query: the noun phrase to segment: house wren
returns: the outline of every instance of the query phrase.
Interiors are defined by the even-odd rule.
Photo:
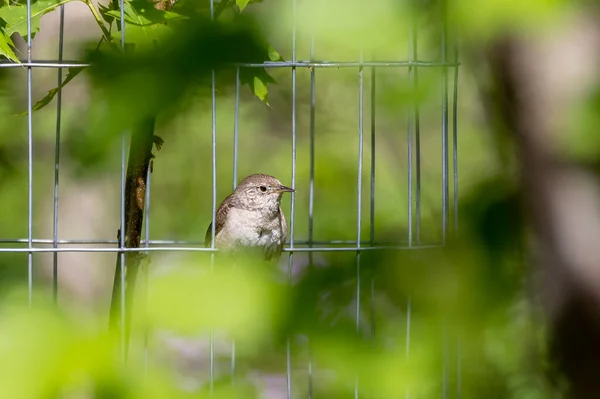
[[[232,194],[225,198],[218,208],[215,217],[215,248],[225,252],[235,252],[248,249],[260,251],[264,260],[278,260],[280,256],[287,234],[287,223],[280,206],[282,195],[286,192],[294,192],[294,189],[284,186],[273,176],[262,174],[253,174],[243,179],[236,188]],[[208,227],[205,239],[205,246],[210,248],[212,236],[212,222]]]

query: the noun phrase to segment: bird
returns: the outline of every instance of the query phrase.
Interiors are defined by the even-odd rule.
[[[294,189],[283,185],[277,178],[266,174],[253,174],[244,178],[230,195],[225,198],[219,206],[215,215],[215,233],[214,246],[220,251],[228,253],[255,252],[266,261],[275,261],[279,260],[287,234],[288,226],[283,212],[280,205],[283,194],[287,192],[294,193]],[[205,237],[205,247],[210,247],[212,243],[212,221],[208,227]]]

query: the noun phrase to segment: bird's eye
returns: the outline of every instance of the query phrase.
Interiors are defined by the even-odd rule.
[[[259,188],[261,192],[265,192],[267,191],[267,187],[265,186],[260,186]]]

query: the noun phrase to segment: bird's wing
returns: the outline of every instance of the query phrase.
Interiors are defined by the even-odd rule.
[[[215,238],[223,227],[228,214],[231,207],[231,203],[226,200],[230,197],[227,197],[220,205],[216,212],[215,219]],[[205,247],[210,247],[212,238],[212,221],[208,227],[205,237]]]
[[[281,249],[282,249],[287,237],[288,228],[286,219],[284,214],[281,208],[279,208],[279,213],[281,221],[282,234]]]
[[[287,237],[287,223],[283,212],[280,207],[279,212],[279,219],[280,227],[282,232],[282,236],[281,241],[279,245],[268,245],[264,246],[263,250],[264,260],[268,261],[272,260],[276,262],[280,259],[282,251],[285,241]]]
[[[265,260],[269,260],[273,259],[277,262],[280,258],[285,241],[287,237],[287,229],[288,229],[286,220],[283,212],[280,207],[279,211],[279,215],[280,227],[282,231],[281,243],[277,246],[268,246],[265,250]]]

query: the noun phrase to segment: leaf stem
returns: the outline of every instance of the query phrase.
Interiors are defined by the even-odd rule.
[[[106,41],[113,50],[118,51],[119,49],[113,41],[109,31],[104,24],[102,19],[99,13],[93,4],[92,0],[81,0],[86,4],[90,10],[102,32]]]

